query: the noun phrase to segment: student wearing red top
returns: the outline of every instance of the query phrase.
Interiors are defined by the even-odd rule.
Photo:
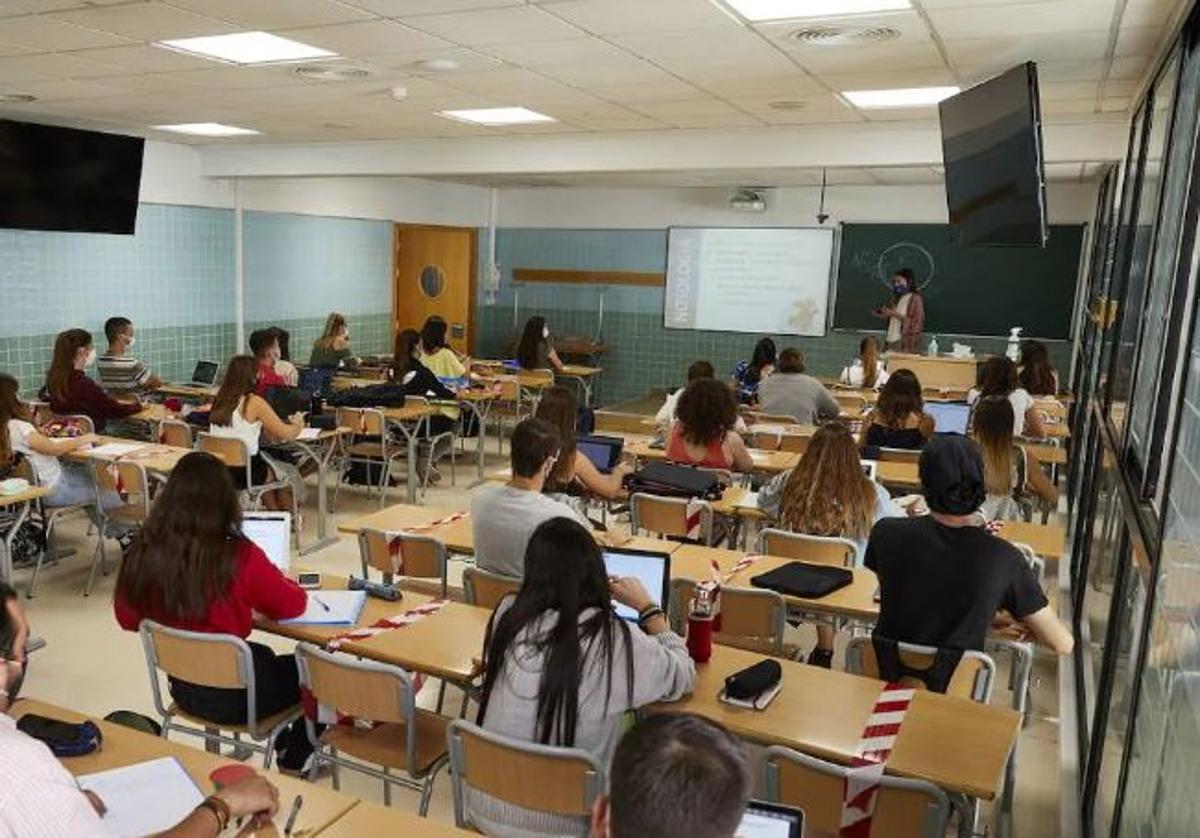
[[[90,333],[82,329],[70,329],[58,334],[42,394],[48,401],[53,412],[62,415],[80,414],[89,416],[96,432],[104,432],[108,419],[118,419],[138,413],[144,408],[139,401],[115,401],[104,389],[85,374],[84,369],[94,365],[97,355]]]
[[[272,328],[253,331],[249,338],[249,345],[252,353],[259,364],[258,377],[255,392],[265,398],[269,387],[276,386],[288,386],[288,380],[276,370],[275,366],[281,357],[278,333]]]
[[[676,419],[669,431],[665,451],[668,461],[699,466],[705,468],[730,469],[742,472],[753,472],[753,461],[744,441],[734,429],[738,419],[737,405],[729,386],[714,379],[699,379],[689,384],[679,399],[676,410]]]
[[[114,604],[117,621],[125,630],[136,631],[144,618],[184,630],[249,637],[255,612],[276,620],[302,615],[308,602],[306,592],[269,562],[262,550],[241,534],[241,510],[236,491],[224,463],[207,453],[194,452],[181,459],[159,495],[146,522],[125,557],[117,581]],[[298,673],[294,655],[277,655],[265,645],[251,642],[257,685],[257,710],[260,718],[282,711],[299,700]],[[205,687],[171,679],[169,685],[173,700],[186,712],[221,724],[245,723],[246,699],[244,690]],[[301,720],[279,738],[280,768],[299,770],[312,752]]]

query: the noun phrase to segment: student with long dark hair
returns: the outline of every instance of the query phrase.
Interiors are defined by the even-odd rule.
[[[742,404],[752,404],[756,402],[760,382],[774,371],[777,355],[776,345],[771,338],[762,338],[756,343],[751,359],[738,362],[735,366],[732,376],[739,400]]]
[[[193,452],[180,459],[124,559],[117,580],[113,609],[122,628],[135,632],[144,618],[179,629],[249,638],[256,612],[275,620],[299,616],[306,610],[307,594],[270,562],[264,552],[241,533],[242,514],[237,492],[222,461],[206,453]],[[277,713],[299,701],[298,673],[293,655],[277,656],[268,647],[250,641],[255,666],[257,711],[261,718]],[[222,724],[245,723],[246,699],[245,690],[205,687],[171,679],[169,686],[173,699],[188,713]],[[282,747],[281,767],[299,769],[312,751],[302,724],[292,726]]]
[[[124,418],[140,412],[144,406],[138,401],[117,401],[107,394],[101,386],[88,377],[84,370],[94,365],[97,357],[91,334],[84,329],[69,329],[57,335],[50,365],[47,371],[42,396],[47,399],[53,412],[62,415],[85,415],[90,418],[97,433],[104,432],[108,420]]]
[[[651,703],[677,700],[692,689],[696,671],[682,638],[670,630],[661,607],[636,578],[610,579],[593,536],[575,521],[554,518],[541,524],[533,533],[526,552],[524,581],[516,594],[500,602],[485,634],[484,679],[477,722],[490,731],[535,743],[587,749],[607,762],[621,734],[625,712]],[[474,821],[491,834],[509,834],[515,830],[557,835],[584,834],[587,821],[520,809],[473,792],[468,802]],[[616,616],[612,603],[614,598],[640,614],[636,628]],[[500,832],[485,828],[494,823]]]
[[[614,499],[624,495],[622,483],[624,476],[633,470],[626,464],[621,462],[607,475],[600,472],[588,457],[577,450],[575,425],[578,412],[578,403],[574,391],[559,385],[544,389],[534,416],[555,426],[559,432],[560,448],[558,458],[547,481],[545,491],[553,493],[577,494],[581,491],[601,498]]]
[[[979,366],[977,378],[977,387],[968,392],[967,403],[974,406],[980,398],[991,396],[1007,398],[1012,405],[1014,418],[1012,435],[1039,438],[1046,435],[1040,412],[1035,406],[1033,397],[1019,384],[1017,366],[1012,360],[1004,356],[992,356]]]
[[[404,388],[405,394],[440,399],[452,400],[456,398],[455,392],[446,386],[422,361],[421,337],[415,330],[406,329],[397,333],[394,345],[392,373],[393,380]],[[433,434],[439,434],[452,429],[453,420],[441,414],[429,417],[430,429]]]
[[[541,369],[552,369],[556,372],[562,372],[563,365],[554,347],[551,337],[551,332],[545,318],[540,316],[532,316],[527,320],[517,347],[516,359],[521,368],[526,370]]]
[[[1032,397],[1056,397],[1059,392],[1059,375],[1050,362],[1047,348],[1042,342],[1030,339],[1021,342],[1018,382]]]
[[[859,445],[905,449],[921,449],[933,433],[935,425],[933,418],[924,412],[924,404],[921,385],[916,375],[909,369],[899,369],[891,376],[880,392],[878,402],[863,422]]]

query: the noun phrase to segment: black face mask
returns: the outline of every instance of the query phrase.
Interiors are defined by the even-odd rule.
[[[908,289],[906,284],[902,283],[894,283],[893,286],[893,291],[895,296],[900,297],[907,293]]]

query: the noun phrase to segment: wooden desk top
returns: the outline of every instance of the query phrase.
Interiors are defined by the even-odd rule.
[[[424,526],[462,511],[446,507],[436,507],[402,504],[396,504],[363,517],[340,523],[338,528],[340,532],[355,534],[365,528],[373,528],[389,532],[396,532],[410,528]],[[441,541],[451,552],[474,554],[474,546],[471,520],[468,516],[422,533]]]
[[[90,718],[101,729],[104,737],[102,748],[89,755],[61,759],[63,766],[73,775],[78,776],[121,767],[168,756],[176,758],[196,783],[202,794],[207,795],[215,790],[209,776],[212,771],[221,766],[242,763],[175,742],[156,737],[95,718]],[[281,808],[275,819],[275,826],[251,834],[264,837],[282,835],[291,802],[297,794],[303,795],[304,801],[293,832],[293,836],[312,835],[330,824],[359,804],[356,798],[306,781],[255,766],[254,770],[279,788]],[[75,723],[90,719],[86,715],[32,699],[24,699],[17,702],[11,714],[18,718],[28,712]]]
[[[97,440],[98,445],[114,443],[137,445],[138,449],[120,457],[122,461],[139,463],[150,473],[169,474],[183,457],[193,452],[192,449],[171,446],[155,443],[141,443],[132,440],[108,436],[100,436]],[[79,449],[64,456],[77,462],[85,462],[92,459],[112,459],[92,454],[92,449]]]
[[[786,470],[794,466],[798,461],[800,455],[794,452],[780,451],[766,451],[758,449],[750,449],[755,471],[766,474],[775,474]],[[634,442],[626,445],[625,452],[642,460],[659,461],[666,461],[665,449],[651,448],[648,442]]]
[[[1056,523],[1048,524],[1020,521],[1005,521],[998,534],[1009,541],[1023,543],[1031,547],[1037,555],[1050,562],[1056,562],[1061,560],[1065,551],[1066,533],[1064,527]]]
[[[748,710],[721,703],[717,698],[727,676],[762,660],[763,655],[715,645],[709,663],[697,666],[694,694],[677,703],[655,705],[647,710],[693,712],[720,723],[738,735],[760,743],[781,745],[844,764],[851,759],[883,684],[879,681],[783,660],[782,691],[765,711]],[[890,774],[928,780],[943,788],[991,801],[1001,788],[1004,769],[1019,732],[1020,716],[1015,710],[919,690],[913,699],[886,770]]]
[[[603,372],[602,368],[573,364],[564,364],[560,374],[572,377],[587,378],[593,377]]]
[[[1044,423],[1045,437],[1053,439],[1065,439],[1070,438],[1071,434],[1069,425],[1065,423]]]
[[[1034,443],[1016,439],[1017,444],[1029,451],[1040,463],[1048,465],[1066,465],[1068,461],[1068,451],[1065,447],[1041,443]]]
[[[153,391],[166,396],[174,396],[186,398],[210,399],[216,395],[218,388],[213,386],[163,384]]]
[[[147,422],[159,422],[174,415],[164,405],[160,404],[149,403],[140,411],[125,418],[124,419]]]
[[[375,838],[450,838],[457,836],[469,836],[478,834],[458,829],[452,825],[435,822],[399,808],[387,807],[365,801],[359,803],[319,833],[320,838],[361,838],[366,835]]]
[[[434,413],[436,409],[428,405],[412,404],[406,404],[403,408],[391,407],[379,408],[387,421],[396,422],[412,421],[422,419]]]
[[[7,495],[0,494],[0,507],[4,507],[21,504],[30,501],[43,497],[49,494],[51,490],[47,487],[35,486],[31,486],[19,493]]]

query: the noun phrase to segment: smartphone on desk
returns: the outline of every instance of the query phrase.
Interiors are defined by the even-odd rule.
[[[321,574],[318,572],[299,572],[297,575],[297,583],[302,589],[309,590],[319,590],[321,587]]]

